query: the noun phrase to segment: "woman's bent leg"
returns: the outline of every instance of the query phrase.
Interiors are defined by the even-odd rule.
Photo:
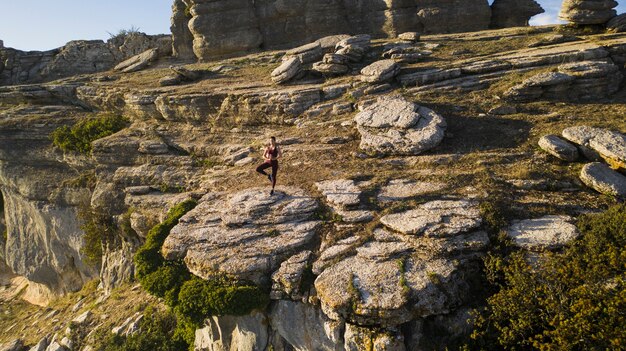
[[[260,173],[261,174],[267,176],[268,174],[264,170],[272,166],[267,162],[260,165],[256,168],[256,172]]]

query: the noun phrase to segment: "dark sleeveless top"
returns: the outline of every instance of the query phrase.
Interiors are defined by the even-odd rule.
[[[269,149],[271,150],[270,153],[273,158],[277,157],[278,155],[278,147],[274,147],[273,149]]]

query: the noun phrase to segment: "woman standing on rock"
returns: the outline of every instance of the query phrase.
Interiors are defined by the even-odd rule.
[[[263,175],[268,177],[268,178],[272,184],[272,189],[269,195],[273,195],[276,182],[276,177],[278,169],[278,161],[282,156],[282,151],[276,142],[276,138],[273,136],[271,136],[269,145],[265,149],[263,156],[265,160],[265,162],[257,167],[256,171]],[[268,175],[264,170],[271,167],[272,173]]]

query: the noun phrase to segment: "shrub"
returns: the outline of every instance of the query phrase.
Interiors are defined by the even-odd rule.
[[[96,212],[87,204],[82,204],[78,210],[78,216],[82,223],[80,227],[84,234],[83,238],[84,242],[80,252],[85,258],[84,262],[93,267],[100,267],[103,251],[103,247],[108,241],[112,240],[117,230],[117,226],[110,217]]]
[[[547,254],[536,263],[530,264],[523,253],[517,252],[507,257],[502,261],[487,267],[488,274],[503,277],[499,291],[488,299],[487,307],[476,318],[471,349],[529,349],[554,350],[596,350],[623,349],[626,344],[626,335],[623,330],[626,320],[626,265],[626,205],[618,205],[601,214],[583,216],[578,224],[583,236],[561,253]]]
[[[194,200],[190,199],[175,206],[169,210],[164,221],[154,227],[148,232],[145,244],[137,251],[134,257],[137,278],[141,279],[145,276],[155,271],[164,264],[164,260],[160,252],[162,246],[169,233],[183,215],[195,207],[198,203]]]
[[[128,120],[121,116],[115,115],[105,115],[91,119],[83,120],[79,122],[71,128],[67,126],[59,127],[51,133],[51,138],[54,145],[62,150],[66,152],[76,152],[84,154],[90,154],[92,147],[92,142],[99,139],[109,136],[121,130],[127,126]]]
[[[256,309],[266,306],[269,301],[269,296],[256,286],[250,283],[246,283],[232,280],[225,277],[221,277],[210,280],[204,280],[194,276],[190,280],[186,281],[180,290],[179,299],[177,307],[177,311],[190,318],[193,322],[202,323],[207,316],[218,315],[246,315]]]

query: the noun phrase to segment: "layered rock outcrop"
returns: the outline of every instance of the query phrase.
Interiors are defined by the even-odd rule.
[[[574,24],[582,25],[597,24],[604,24],[617,15],[617,11],[613,9],[619,4],[614,0],[564,0],[559,14],[559,18]]]
[[[492,11],[491,24],[491,28],[500,28],[524,26],[529,26],[529,19],[534,16],[545,12],[545,11],[540,4],[533,0],[495,0],[491,6]]]
[[[0,86],[7,85],[44,82],[75,75],[99,72],[109,70],[118,63],[130,57],[141,53],[149,49],[158,49],[161,56],[171,55],[172,49],[171,35],[163,35],[151,36],[141,33],[132,33],[127,35],[114,37],[106,42],[100,40],[86,41],[72,41],[60,48],[43,52],[37,51],[26,52],[10,48],[0,47]]]
[[[185,28],[189,28],[193,37],[193,50],[199,59],[207,60],[216,57],[232,55],[261,48],[266,49],[292,47],[330,35],[344,33],[356,34],[367,33],[377,37],[394,37],[403,32],[417,31],[429,33],[458,32],[487,29],[491,20],[491,10],[486,0],[469,0],[386,1],[378,0],[356,1],[321,0],[300,0],[287,3],[273,0],[238,0],[234,1],[178,0],[173,5],[172,28],[175,54],[186,58],[190,50],[189,33]],[[499,17],[508,18],[516,9],[512,10]]]

